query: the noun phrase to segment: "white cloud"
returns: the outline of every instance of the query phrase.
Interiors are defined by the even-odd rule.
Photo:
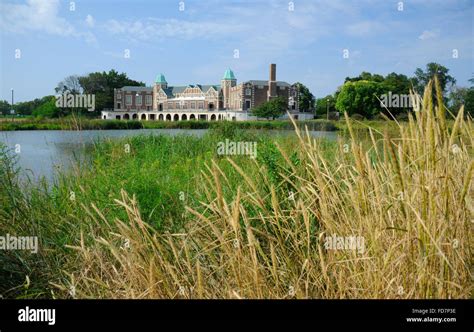
[[[81,32],[76,30],[73,25],[63,18],[58,15],[60,3],[59,0],[27,0],[25,4],[12,4],[0,3],[0,27],[3,32],[18,34],[37,32],[66,37],[70,37],[83,38],[87,43],[96,44],[97,42],[95,35],[90,32]],[[89,16],[93,20],[89,14],[85,21],[88,23]]]
[[[95,21],[93,17],[89,14],[88,14],[85,20],[86,25],[91,28],[94,27],[95,23]]]
[[[421,40],[426,40],[430,39],[437,38],[439,34],[439,30],[426,30],[422,32],[422,33],[418,38]]]
[[[74,34],[74,27],[63,18],[58,17],[59,1],[57,0],[28,0],[26,4],[0,4],[1,13],[0,20],[0,26],[2,30],[15,33],[25,33],[31,31],[40,31],[56,35],[66,36]]]

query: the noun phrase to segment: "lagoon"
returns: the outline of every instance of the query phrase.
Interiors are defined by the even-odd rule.
[[[0,131],[0,144],[4,144],[9,149],[11,154],[16,155],[17,159],[17,166],[21,167],[22,177],[28,177],[33,180],[37,180],[43,177],[49,182],[53,181],[57,171],[67,171],[78,162],[83,161],[87,155],[87,151],[93,148],[93,143],[101,139],[113,139],[141,135],[168,135],[172,136],[181,135],[191,135],[199,137],[203,136],[209,129],[138,129],[136,130],[91,130],[75,131],[53,130],[21,131]],[[337,138],[337,132],[317,131],[309,131],[310,135],[314,137],[323,137],[331,139]],[[290,130],[257,130],[273,135],[294,135],[294,131]]]

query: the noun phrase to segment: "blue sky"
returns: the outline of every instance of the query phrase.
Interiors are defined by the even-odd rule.
[[[461,86],[467,86],[469,78],[473,77],[474,13],[474,0],[409,0],[403,1],[381,0],[294,0],[294,11],[289,10],[289,1],[256,0],[252,1],[184,0],[184,10],[180,10],[180,1],[140,0],[74,0],[75,10],[70,10],[71,1],[47,0],[10,1],[0,0],[0,37],[1,63],[0,98],[10,100],[10,89],[15,88],[15,101],[24,101],[54,93],[54,88],[61,79],[72,74],[82,75],[90,72],[114,69],[127,73],[129,77],[151,85],[157,73],[164,72],[169,85],[202,84],[219,84],[225,69],[232,68],[238,80],[268,79],[268,63],[277,63],[277,79],[292,83],[300,80],[318,97],[334,92],[347,76],[355,76],[364,71],[383,74],[395,72],[411,76],[417,67],[423,67],[429,62],[434,61],[446,66]],[[342,57],[344,49],[349,50],[349,58]],[[21,58],[15,58],[16,49],[21,51]],[[453,58],[453,49],[458,51],[458,58]],[[403,2],[403,11],[398,10],[399,2]],[[124,57],[126,50],[130,50],[130,58]],[[237,49],[240,57],[234,58]]]

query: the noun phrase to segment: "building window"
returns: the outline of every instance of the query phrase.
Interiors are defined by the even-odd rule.
[[[191,102],[191,109],[195,109],[196,107],[196,106],[195,102]]]
[[[122,96],[120,92],[118,93],[117,94],[117,99],[120,99],[118,100],[122,99]]]
[[[199,109],[204,109],[204,102],[200,101],[202,102],[199,102]]]
[[[143,96],[139,95],[137,96],[136,97],[136,104],[137,106],[142,105],[143,101],[142,103],[142,97]]]
[[[250,96],[252,92],[252,90],[248,88],[245,90],[245,94],[248,96]]]
[[[126,95],[126,105],[131,105],[132,103],[132,96],[130,95]]]
[[[168,105],[168,109],[173,109],[173,103],[169,102]]]
[[[251,101],[250,100],[246,100],[245,103],[245,107],[246,109],[250,109],[251,107]]]
[[[152,96],[150,95],[146,95],[146,105],[151,105],[152,103]]]
[[[263,85],[258,85],[258,89],[263,89]]]

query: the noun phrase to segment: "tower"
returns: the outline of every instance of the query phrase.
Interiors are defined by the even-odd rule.
[[[167,82],[164,75],[161,73],[158,75],[157,76],[155,82],[155,87],[156,85],[159,91],[159,88],[166,89],[167,87]]]
[[[273,98],[277,97],[277,91],[276,72],[276,64],[270,64],[270,72],[268,84],[268,92],[267,99],[268,101]]]
[[[236,85],[236,81],[237,81],[233,72],[231,69],[227,69],[225,72],[223,77],[221,81],[221,86],[223,93],[223,105],[224,109],[230,108],[230,97],[231,87],[237,86]]]
[[[155,82],[155,84],[153,88],[153,109],[156,110],[162,110],[164,107],[164,102],[166,98],[160,97],[159,91],[162,89],[167,89],[167,82],[164,75],[161,73],[156,77]]]

